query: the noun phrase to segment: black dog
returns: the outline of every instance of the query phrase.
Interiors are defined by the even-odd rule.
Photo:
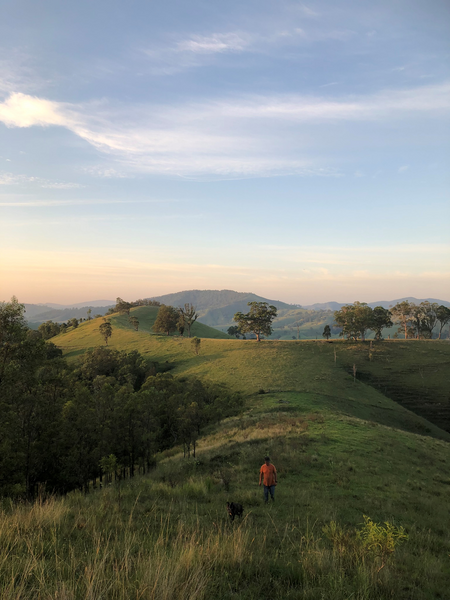
[[[243,509],[242,505],[237,503],[231,502],[232,503],[227,502],[226,507],[227,507],[227,511],[232,521],[234,521],[235,516],[237,516],[242,517],[243,513]]]

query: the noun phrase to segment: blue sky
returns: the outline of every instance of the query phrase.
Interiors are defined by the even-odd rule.
[[[15,294],[24,302],[66,302],[121,297],[132,299],[186,289],[235,289],[302,304],[320,301],[373,301],[410,295],[450,299],[449,186],[450,106],[450,4],[446,1],[414,1],[208,2],[84,2],[2,0],[0,30],[0,300]]]

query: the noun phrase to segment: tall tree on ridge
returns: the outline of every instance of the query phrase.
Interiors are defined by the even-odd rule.
[[[443,305],[442,305],[437,308],[436,313],[437,319],[440,325],[439,334],[439,339],[441,339],[441,337],[442,331],[444,327],[450,320],[450,308],[447,307]]]
[[[399,325],[398,331],[403,333],[406,340],[408,336],[408,328],[410,327],[413,317],[413,312],[416,305],[414,303],[410,303],[407,299],[403,301],[398,303],[390,309],[391,314],[395,322],[397,322]]]
[[[260,337],[262,334],[269,336],[273,332],[271,325],[277,314],[277,309],[276,307],[265,302],[258,302],[255,301],[246,303],[250,307],[250,311],[246,313],[239,312],[234,315],[234,319],[238,324],[239,329],[241,333],[250,332],[255,334],[258,342],[260,342]]]
[[[342,327],[341,336],[345,336],[349,339],[357,340],[361,335],[361,340],[365,342],[365,337],[367,330],[371,328],[372,309],[365,303],[355,301],[353,305],[345,305],[339,310],[334,312],[335,321],[337,326]]]
[[[101,334],[105,341],[105,344],[108,345],[108,340],[112,335],[112,328],[111,323],[107,322],[100,324],[99,330]]]
[[[331,336],[331,329],[329,324],[326,324],[323,331],[322,336],[328,340]]]
[[[424,301],[419,304],[421,324],[421,329],[427,338],[432,338],[432,333],[438,321],[437,310],[438,312],[439,306],[437,303],[431,303],[428,301]]]
[[[184,325],[188,331],[188,337],[191,337],[191,328],[192,324],[196,321],[199,315],[197,314],[194,306],[190,303],[186,303],[183,308],[179,308],[179,312],[181,320]]]
[[[391,317],[391,313],[388,309],[378,306],[373,309],[371,317],[370,329],[375,332],[375,340],[382,340],[382,330],[385,328],[394,326]]]

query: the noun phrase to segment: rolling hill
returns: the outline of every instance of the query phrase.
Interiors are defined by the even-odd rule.
[[[195,457],[186,458],[178,447],[157,457],[157,464],[150,474],[85,494],[77,493],[31,506],[19,506],[2,515],[4,547],[15,544],[11,560],[0,565],[0,581],[10,582],[11,573],[19,573],[4,598],[64,597],[68,598],[107,597],[170,600],[298,599],[427,600],[446,597],[448,590],[450,535],[445,526],[450,498],[450,434],[389,398],[395,386],[407,386],[418,407],[425,403],[425,391],[439,403],[448,402],[447,374],[450,361],[450,345],[442,341],[381,342],[370,347],[370,343],[272,341],[256,342],[227,339],[202,339],[200,356],[193,356],[186,338],[147,335],[153,314],[146,309],[139,317],[146,331],[131,332],[125,316],[113,316],[114,332],[111,341],[118,349],[137,349],[150,359],[172,364],[175,377],[198,376],[242,392],[247,402],[243,413],[204,430]],[[364,514],[382,527],[384,522],[403,527],[408,537],[382,564],[378,552],[364,551],[356,532],[364,530]],[[53,340],[73,359],[98,340],[94,321]],[[258,471],[265,454],[270,455],[279,472],[275,504],[264,507],[258,481]],[[244,519],[231,524],[225,510],[226,500],[243,503]],[[386,390],[382,379],[396,384]],[[355,381],[351,373],[354,363],[358,369]],[[17,585],[24,591],[17,596]]]
[[[423,416],[441,428],[450,432],[450,399],[448,395],[447,379],[450,366],[450,345],[444,341],[392,340],[373,344],[372,348],[366,343],[355,343],[335,340],[331,343],[308,341],[285,341],[267,340],[262,345],[252,341],[235,340],[226,334],[196,321],[192,328],[192,336],[202,337],[202,353],[195,363],[190,360],[192,352],[189,339],[176,336],[154,335],[151,330],[158,311],[158,307],[137,307],[130,312],[140,320],[139,331],[135,331],[128,321],[127,315],[113,315],[109,318],[113,327],[113,334],[109,342],[109,347],[127,351],[136,350],[155,361],[174,363],[176,373],[189,374],[216,380],[251,395],[262,388],[297,390],[304,388],[303,373],[305,360],[316,362],[319,371],[324,360],[334,364],[334,352],[338,358],[339,370],[332,371],[329,394],[336,384],[336,375],[347,377],[356,364],[358,378],[368,383],[368,390],[379,389],[386,396],[419,415]],[[80,324],[77,328],[50,339],[70,358],[74,359],[88,349],[104,344],[99,332],[99,326],[104,320],[100,318]],[[314,382],[309,382],[308,387],[314,387]]]
[[[108,317],[113,329],[113,334],[109,341],[109,347],[130,350],[138,350],[144,354],[154,338],[166,337],[154,334],[152,330],[158,311],[157,307],[146,306],[133,308],[130,314],[139,318],[139,328],[138,332],[130,324],[127,315],[114,314]],[[99,332],[99,327],[103,322],[102,317],[81,323],[76,329],[71,328],[66,333],[58,335],[51,340],[70,356],[76,356],[88,349],[105,344]],[[231,339],[227,334],[196,321],[191,328],[191,335],[202,338],[219,339]],[[178,333],[174,336],[179,338]]]
[[[187,303],[193,304],[199,314],[199,322],[222,331],[226,333],[227,328],[234,324],[233,317],[236,312],[246,312],[250,301],[267,302],[276,306],[278,310],[278,316],[274,323],[274,331],[271,339],[320,339],[325,324],[332,326],[334,322],[333,312],[344,305],[337,302],[320,303],[302,307],[264,298],[252,293],[243,293],[230,290],[189,290],[181,292],[150,298],[164,304],[179,307]],[[63,322],[73,318],[86,318],[88,308],[92,308],[92,314],[105,314],[112,304],[100,305],[102,301],[92,301],[89,305],[83,306],[79,303],[71,306],[55,305],[40,305],[26,304],[26,316],[30,326],[35,329],[42,323],[49,320],[57,322]],[[404,299],[419,303],[423,300],[410,297],[396,300],[375,302],[369,303],[370,307],[381,306],[386,308]],[[450,302],[441,300],[429,299],[430,301],[450,307]],[[397,329],[397,327],[385,331],[386,336],[393,336]],[[445,327],[445,335],[449,326]],[[333,337],[337,337],[337,331]],[[370,332],[369,337],[374,335]]]

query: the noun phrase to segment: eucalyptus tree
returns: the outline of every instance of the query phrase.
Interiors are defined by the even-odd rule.
[[[261,335],[269,336],[273,332],[272,323],[277,315],[277,309],[276,307],[265,302],[252,301],[247,304],[250,308],[248,313],[239,312],[234,315],[234,319],[238,324],[240,332],[245,333],[247,332],[255,334],[258,342],[261,340]]]
[[[365,341],[366,334],[369,329],[371,329],[372,309],[367,304],[356,301],[353,304],[345,305],[339,310],[334,312],[335,324],[336,325],[342,328],[340,335],[345,336],[349,339],[357,340],[360,336],[362,341]]]
[[[108,340],[112,335],[112,327],[110,322],[105,322],[100,325],[99,330],[104,340],[106,345],[108,345]]]
[[[187,328],[188,332],[188,337],[191,337],[191,328],[192,324],[196,321],[199,315],[198,314],[195,307],[191,303],[186,303],[183,308],[179,308],[180,322]]]
[[[133,315],[129,317],[129,321],[136,331],[138,331],[139,327],[139,319],[135,316]]]
[[[331,329],[329,324],[326,324],[323,331],[322,335],[327,341],[331,336]]]
[[[416,306],[414,303],[410,303],[407,299],[403,301],[398,303],[390,309],[390,311],[394,321],[399,324],[398,333],[403,332],[406,340],[408,336],[408,331],[410,328],[414,318],[414,310]]]
[[[391,314],[389,310],[379,306],[374,308],[372,312],[370,324],[370,329],[375,333],[375,339],[380,340],[382,339],[382,330],[385,328],[392,327],[393,323],[391,318]]]
[[[439,331],[439,340],[441,337],[442,331],[444,327],[450,320],[450,308],[447,307],[443,305],[441,305],[437,308],[436,313],[437,319],[439,323],[440,326]]]
[[[157,317],[153,326],[153,330],[157,333],[166,333],[168,337],[172,332],[176,331],[179,320],[179,312],[174,308],[170,306],[165,305],[161,305],[158,311]]]

